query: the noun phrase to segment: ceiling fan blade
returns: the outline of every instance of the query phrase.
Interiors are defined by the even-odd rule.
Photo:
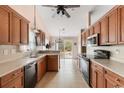
[[[64,8],[76,8],[80,7],[80,5],[64,5]]]
[[[42,5],[43,7],[47,7],[58,8],[58,6],[56,5]]]
[[[65,15],[69,18],[71,17],[68,12],[64,9],[64,11],[63,11]]]

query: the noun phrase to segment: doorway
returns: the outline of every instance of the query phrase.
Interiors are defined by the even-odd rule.
[[[65,59],[72,59],[73,58],[72,53],[73,46],[72,41],[73,40],[65,40],[64,43],[64,51]]]
[[[59,43],[59,49],[61,53],[61,59],[72,59],[73,57],[73,45],[72,40],[63,40],[63,42],[61,43]]]

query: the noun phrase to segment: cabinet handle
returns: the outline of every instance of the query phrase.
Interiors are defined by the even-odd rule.
[[[118,78],[117,77],[116,81],[120,82],[120,79]]]
[[[105,72],[106,73],[107,73],[106,69]]]

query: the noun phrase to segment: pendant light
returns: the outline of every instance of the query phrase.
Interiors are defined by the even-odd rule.
[[[34,25],[32,30],[34,31],[32,32],[38,33],[39,33],[39,32],[37,28],[36,21],[36,5],[34,5],[34,22],[33,26]]]

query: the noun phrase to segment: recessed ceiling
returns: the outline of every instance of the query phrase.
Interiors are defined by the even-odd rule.
[[[45,25],[48,30],[49,33],[53,36],[59,36],[60,33],[60,36],[71,37],[79,36],[77,35],[79,34],[81,29],[87,26],[87,16],[88,12],[92,10],[95,6],[93,5],[82,5],[78,8],[71,9],[67,9],[68,12],[71,16],[71,18],[67,18],[67,17],[63,15],[64,16],[58,15],[56,14],[53,18],[53,16],[55,13],[56,12],[54,8],[45,7],[41,6],[38,7],[39,12],[40,12],[43,19]]]

